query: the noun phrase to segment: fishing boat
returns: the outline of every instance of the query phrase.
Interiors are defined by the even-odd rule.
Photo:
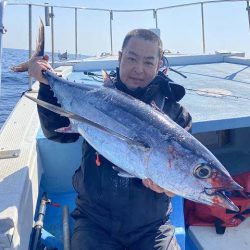
[[[41,129],[38,117],[36,104],[22,96],[0,131],[0,249],[15,249],[24,250],[31,249],[31,242],[40,244],[40,249],[70,249],[69,240],[73,222],[69,215],[75,206],[75,194],[71,182],[71,177],[80,164],[82,138],[74,143],[61,144],[48,140],[44,135]],[[234,52],[219,52],[212,54],[205,54],[205,47],[204,26],[202,26],[203,42],[203,54],[190,55],[167,53],[168,66],[167,66],[169,77],[186,88],[186,97],[180,102],[191,112],[193,119],[192,134],[204,144],[224,165],[232,175],[250,171],[250,70],[250,59],[245,57],[244,53]],[[194,226],[186,227],[184,213],[184,198],[176,196],[172,198],[173,208],[171,219],[176,228],[175,233],[182,250],[194,250],[198,249],[211,250],[229,250],[238,249],[245,250],[250,249],[250,218],[246,219],[237,227],[227,228],[223,235],[218,235],[213,227],[201,226]],[[52,64],[56,66],[56,72],[71,81],[92,84],[100,84],[101,69],[105,69],[110,72],[118,66],[117,56],[113,54],[112,39],[112,25],[110,25],[110,35],[111,47],[110,52],[102,56],[87,58],[83,60],[73,60],[69,63],[62,61],[58,63],[54,61],[53,36],[52,31]],[[23,3],[29,10],[29,25],[31,25],[32,10],[33,6],[45,9],[45,21],[51,21],[53,31],[53,10],[62,6],[37,5]],[[32,96],[36,97],[39,83],[30,81],[28,87]],[[157,14],[164,8],[149,10],[154,13],[157,28]],[[248,11],[242,14],[250,16],[249,2],[245,0]],[[112,23],[112,16],[115,10],[101,10],[110,13],[110,23]],[[165,8],[185,8],[185,5],[169,6]],[[201,6],[202,14],[205,3],[193,3]],[[1,18],[4,5],[5,1],[1,1]],[[1,37],[4,32],[4,27],[0,21],[1,31]],[[83,8],[66,6],[76,11]],[[29,46],[30,56],[32,49],[32,42]],[[200,15],[204,25],[204,16]],[[85,9],[91,12],[91,7]],[[217,1],[221,2],[234,2],[232,1]],[[77,55],[77,41],[75,50]],[[17,3],[16,8],[21,5]]]
[[[68,58],[68,54],[66,50],[64,53],[58,53],[58,56],[59,60],[67,60]]]

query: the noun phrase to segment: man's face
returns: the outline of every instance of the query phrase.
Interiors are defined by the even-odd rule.
[[[139,87],[144,87],[148,86],[155,77],[159,69],[162,62],[159,58],[159,50],[158,46],[156,42],[145,40],[141,38],[132,37],[128,42],[126,46],[121,53],[119,51],[119,66],[120,78],[123,83],[130,89],[135,89]]]

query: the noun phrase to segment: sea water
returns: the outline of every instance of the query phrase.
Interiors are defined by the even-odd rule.
[[[1,128],[13,109],[20,98],[23,92],[28,89],[28,76],[27,72],[21,73],[17,73],[10,71],[10,67],[22,62],[26,61],[28,57],[28,50],[12,49],[3,48],[2,53],[2,80],[0,88],[0,128]]]
[[[3,48],[2,53],[2,80],[0,88],[0,129],[4,124],[11,112],[22,95],[28,88],[29,77],[27,72],[18,73],[12,72],[10,68],[13,66],[28,60],[29,56],[28,50],[18,49]],[[82,55],[78,55],[78,59],[83,59],[89,56]],[[74,59],[75,55],[71,54],[68,54],[68,59]],[[51,53],[47,53],[51,59]]]

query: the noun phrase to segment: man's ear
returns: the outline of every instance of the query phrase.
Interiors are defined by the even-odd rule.
[[[118,53],[118,62],[120,63],[121,62],[122,52],[120,50]]]
[[[158,65],[158,71],[163,65],[164,64],[162,59],[160,59]]]

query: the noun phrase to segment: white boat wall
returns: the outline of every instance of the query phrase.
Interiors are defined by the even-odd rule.
[[[63,229],[63,207],[67,205],[70,213],[74,208],[75,193],[71,183],[71,177],[80,164],[82,138],[74,143],[61,144],[48,140],[42,133],[38,117],[36,104],[22,96],[0,131],[0,250],[12,249],[25,250],[29,249],[30,238],[33,227],[36,221],[41,199],[44,192],[51,201],[46,207],[43,229],[41,239],[43,244],[49,249],[63,249],[65,244]],[[169,77],[186,88],[186,95],[181,102],[190,112],[193,118],[193,135],[212,151],[225,166],[231,174],[236,174],[250,171],[250,77],[250,59],[244,57],[244,53],[234,53],[228,52],[224,53],[194,55],[168,54],[167,57],[172,70],[169,70]],[[236,228],[227,228],[225,234],[217,235],[213,227],[205,227],[191,226],[186,230],[183,209],[183,198],[176,196],[173,199],[173,211],[171,219],[176,228],[176,235],[182,250],[200,249],[209,250],[229,250],[238,249],[245,250],[250,249],[250,217],[243,222]],[[56,68],[56,71],[69,80],[84,83],[100,84],[99,79],[92,75],[88,75],[86,72],[100,74],[101,69],[114,70],[118,64],[117,57],[113,55],[111,44],[111,53],[106,53],[99,57],[88,58],[80,61],[76,60],[55,62],[52,55],[52,62]],[[32,85],[32,96],[37,97],[38,81]],[[48,10],[51,10],[51,6],[45,5],[34,5]],[[186,79],[173,71],[176,70],[187,77]],[[71,231],[73,222],[69,217]],[[30,9],[32,5],[22,4]],[[31,80],[28,87],[31,88]],[[30,52],[32,47],[30,43]]]

